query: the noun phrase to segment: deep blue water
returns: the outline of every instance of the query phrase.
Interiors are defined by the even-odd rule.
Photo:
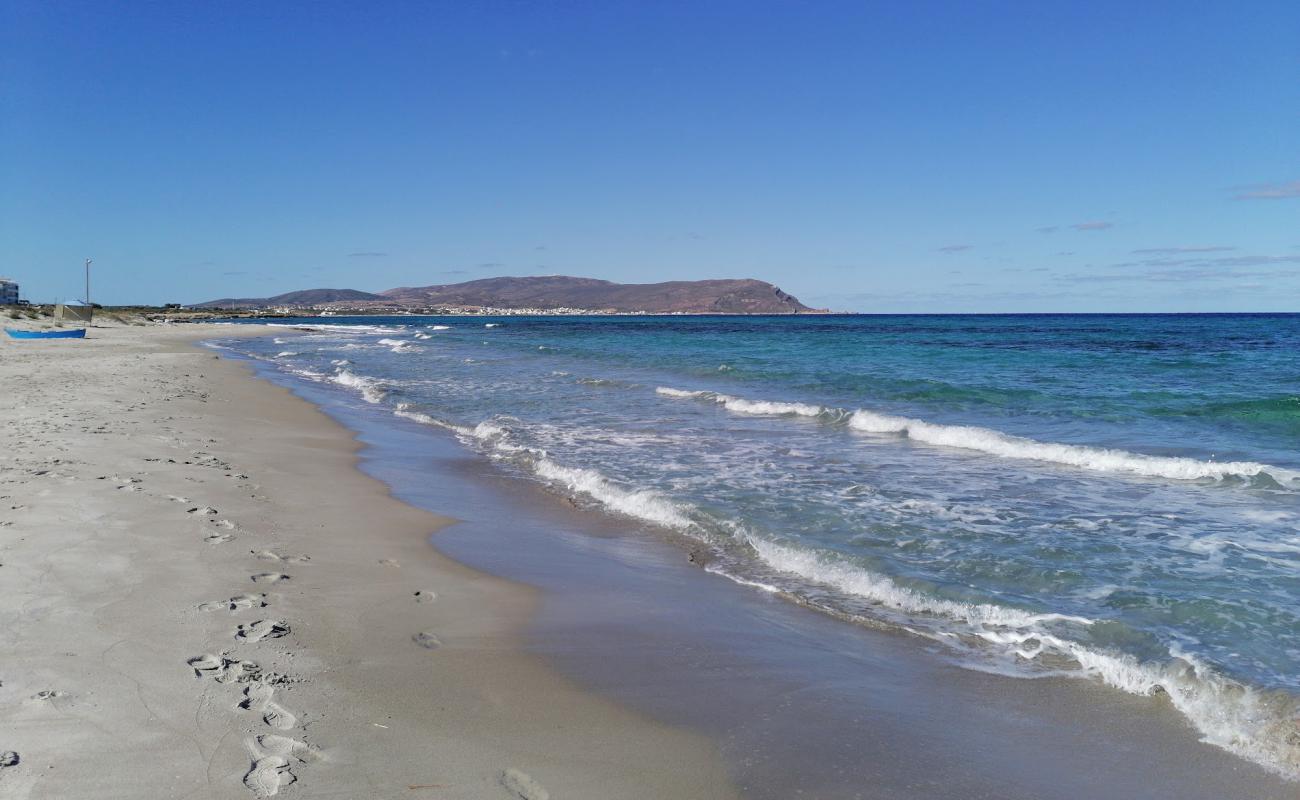
[[[305,379],[338,385],[396,413],[452,430],[470,447],[524,479],[539,481],[579,503],[634,519],[647,536],[664,529],[694,548],[704,567],[761,591],[774,591],[850,620],[899,627],[944,644],[951,656],[972,667],[1030,676],[1065,672],[1140,693],[1163,692],[1209,740],[1285,772],[1300,773],[1296,697],[1300,692],[1300,315],[1017,316],[334,318],[302,320],[312,330],[229,344]]]

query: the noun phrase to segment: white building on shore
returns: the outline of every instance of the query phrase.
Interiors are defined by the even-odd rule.
[[[13,305],[18,303],[19,297],[19,284],[15,281],[8,278],[0,277],[0,305]]]

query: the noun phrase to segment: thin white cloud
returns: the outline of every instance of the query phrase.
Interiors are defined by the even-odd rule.
[[[973,249],[973,245],[965,244],[951,244],[953,245],[948,245],[937,248],[938,252],[952,253],[968,251]]]
[[[1087,222],[1078,223],[1068,226],[1077,231],[1095,231],[1106,230],[1114,227],[1112,223],[1104,221],[1089,221]]]
[[[1233,198],[1237,200],[1264,199],[1283,199],[1300,197],[1300,180],[1290,182],[1262,184],[1240,187]]]
[[[1232,246],[1173,246],[1169,247],[1143,248],[1130,251],[1134,254],[1162,255],[1224,252],[1237,250]]]

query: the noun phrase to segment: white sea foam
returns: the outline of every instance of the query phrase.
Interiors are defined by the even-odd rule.
[[[378,344],[388,346],[392,352],[397,353],[419,352],[422,348],[407,341],[389,338],[382,338],[378,340]]]
[[[344,368],[339,370],[330,380],[340,385],[358,390],[366,401],[373,404],[381,403],[386,393],[383,387],[383,381],[370,377],[357,375]]]
[[[532,467],[538,476],[561,484],[571,491],[585,494],[609,509],[625,515],[677,529],[684,529],[691,526],[691,520],[678,505],[649,490],[629,490],[616,485],[594,470],[562,466],[546,458],[539,458]]]
[[[994,604],[981,603],[973,604],[933,597],[900,585],[888,577],[824,558],[814,552],[775,543],[753,536],[745,536],[746,540],[762,560],[772,567],[906,613],[937,616],[977,626],[1028,628],[1047,623],[1066,622],[1089,627],[1094,621],[1085,617],[1048,613],[1036,613]]]
[[[988,602],[966,602],[936,596],[835,556],[752,536],[738,525],[729,525],[735,537],[747,543],[772,575],[788,575],[799,584],[816,584],[867,602],[885,620],[971,654],[975,642],[982,642],[988,655],[976,657],[983,669],[1000,664],[1009,675],[1033,672],[1091,678],[1123,691],[1140,695],[1163,694],[1197,728],[1204,740],[1291,778],[1300,778],[1300,750],[1288,740],[1298,736],[1295,699],[1285,694],[1260,693],[1227,678],[1190,656],[1173,651],[1165,662],[1141,662],[1132,656],[1098,649],[1082,643],[1097,621],[1084,616],[1027,610]],[[506,423],[488,420],[472,427],[452,425],[399,404],[396,415],[451,430],[500,457],[509,459],[568,492],[588,497],[608,510],[705,538],[698,510],[654,491],[623,486],[594,470],[560,464],[543,452],[513,443]],[[739,575],[724,566],[710,565],[709,569],[756,590],[772,593],[789,591],[778,578]],[[702,397],[695,393],[663,388],[659,394],[678,397]]]
[[[1253,461],[1212,461],[1184,457],[1158,456],[1093,446],[1043,442],[977,426],[936,424],[913,418],[884,414],[864,409],[849,412],[817,405],[768,401],[753,401],[708,391],[689,391],[659,386],[656,393],[671,398],[710,400],[735,413],[756,415],[847,416],[849,428],[863,433],[900,435],[921,443],[974,451],[1004,458],[1042,461],[1088,470],[1184,480],[1268,477],[1287,486],[1300,483],[1300,472]]]
[[[863,432],[902,434],[913,440],[930,444],[977,451],[1001,457],[1045,461],[1088,470],[1124,473],[1181,480],[1247,478],[1265,474],[1280,482],[1293,482],[1300,478],[1300,473],[1260,463],[1244,461],[1218,462],[1182,457],[1153,456],[1121,450],[1079,445],[1042,442],[981,427],[937,424],[909,418],[858,410],[849,417],[849,427]]]
[[[777,416],[792,415],[810,417],[815,417],[827,412],[825,407],[808,404],[772,401],[756,401],[719,393],[702,391],[687,391],[664,387],[658,387],[655,392],[667,397],[704,399],[714,401],[733,413],[761,416]]]
[[[487,328],[492,328],[499,327],[500,323],[485,323],[484,327]]]
[[[1173,705],[1198,729],[1205,741],[1260,764],[1291,779],[1300,779],[1300,749],[1295,744],[1300,728],[1296,699],[1284,693],[1264,694],[1231,680],[1189,655],[1172,650],[1166,663],[1139,662],[1134,656],[1097,650],[1053,631],[1063,624],[1090,627],[1095,621],[1082,617],[1052,613],[1036,613],[987,603],[965,603],[931,597],[900,585],[891,579],[817,553],[770,542],[756,537],[745,537],[762,560],[776,570],[831,587],[911,616],[938,617],[960,624],[958,629],[1028,663],[1040,663],[1044,655],[1072,660],[1078,667],[1062,674],[1097,679],[1107,685],[1137,695],[1165,694]],[[918,633],[953,643],[952,631],[908,628]],[[757,586],[770,591],[768,583]]]
[[[299,353],[292,351],[282,351],[273,356],[273,358],[284,358],[292,356],[298,355]]]
[[[388,326],[361,324],[324,324],[302,323],[265,323],[269,327],[278,327],[302,330],[317,331],[368,332],[379,333],[400,333],[402,328]]]

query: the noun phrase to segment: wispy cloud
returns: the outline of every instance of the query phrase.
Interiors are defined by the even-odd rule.
[[[386,252],[370,251],[362,251],[360,252],[355,252],[347,254],[349,258],[377,258],[386,257],[390,254]]]
[[[968,251],[973,249],[973,245],[965,244],[951,244],[953,245],[948,245],[937,248],[938,252],[952,253]]]
[[[1134,254],[1149,254],[1153,255],[1164,254],[1184,254],[1205,253],[1224,252],[1236,250],[1238,248],[1231,246],[1175,246],[1171,247],[1166,247],[1144,248],[1131,251]]]
[[[1097,231],[1106,230],[1114,227],[1113,223],[1105,221],[1087,221],[1063,226],[1054,225],[1036,228],[1035,231],[1039,233],[1049,234],[1054,233],[1060,230],[1064,227],[1078,231]]]
[[[249,274],[245,271],[226,271],[221,273],[224,276],[239,276]]]
[[[1109,269],[1128,269],[1124,272],[1076,273],[1058,276],[1058,280],[1073,283],[1171,282],[1222,281],[1249,279],[1285,280],[1300,277],[1300,272],[1288,265],[1300,264],[1300,255],[1254,255],[1248,256],[1150,259],[1112,264]],[[1243,271],[1239,268],[1285,266],[1285,269]]]
[[[1246,255],[1209,258],[1201,257],[1177,258],[1157,258],[1117,263],[1110,266],[1117,268],[1134,267],[1150,267],[1163,268],[1189,266],[1228,268],[1251,266],[1261,266],[1281,264],[1300,263],[1300,255]]]
[[[476,269],[488,270],[505,268],[506,264],[499,262],[485,262],[474,265]]]
[[[1238,187],[1234,199],[1239,200],[1262,199],[1283,199],[1300,197],[1300,180],[1278,183],[1260,184]]]

